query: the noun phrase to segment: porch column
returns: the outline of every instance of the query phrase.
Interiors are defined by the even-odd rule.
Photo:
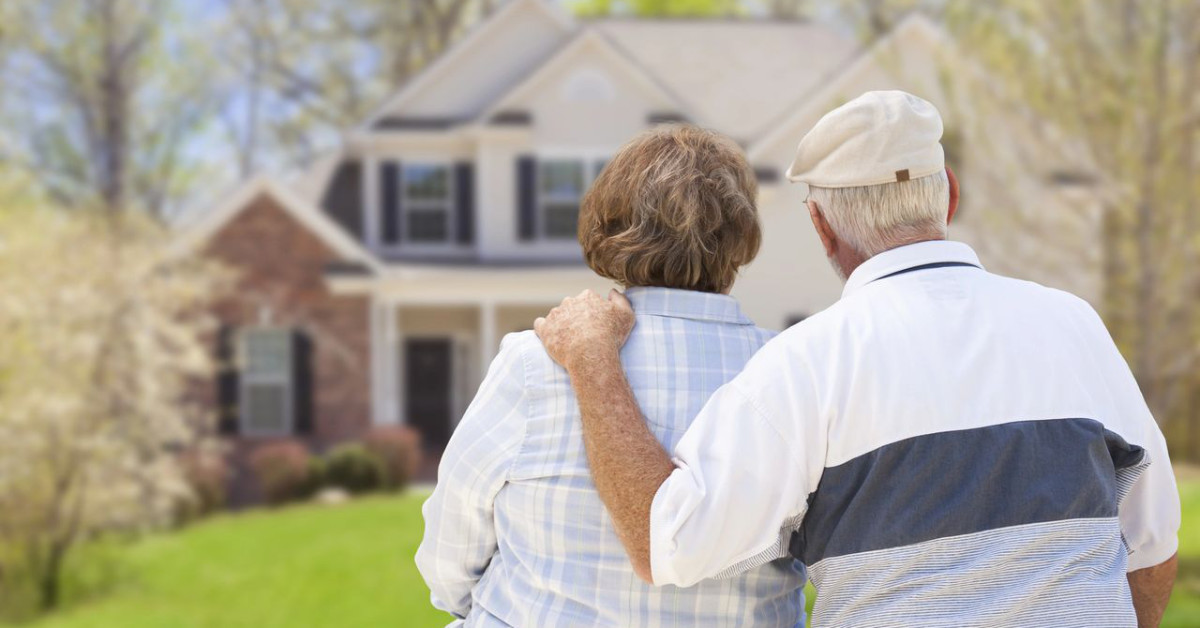
[[[480,369],[480,381],[486,375],[487,370],[497,351],[495,335],[496,322],[495,303],[491,301],[486,301],[480,304],[480,327],[479,331],[481,364]]]

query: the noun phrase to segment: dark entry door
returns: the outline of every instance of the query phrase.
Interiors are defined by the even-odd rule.
[[[408,423],[421,432],[425,449],[441,453],[447,443],[451,432],[452,397],[451,393],[453,348],[451,339],[408,339],[405,344],[405,380],[406,416]]]

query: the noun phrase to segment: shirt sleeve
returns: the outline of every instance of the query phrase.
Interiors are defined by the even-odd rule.
[[[792,385],[795,364],[787,365],[770,356],[761,360],[757,356],[740,376],[715,392],[679,442],[672,456],[677,468],[657,490],[650,514],[652,579],[656,585],[690,586],[706,578],[731,576],[787,555],[791,534],[800,526],[810,492],[815,490],[823,465],[825,445],[811,399],[805,393],[805,387]]]
[[[503,486],[524,437],[526,410],[526,390],[525,369],[518,337],[511,335],[506,337],[477,394],[453,433],[440,462],[436,489],[424,505],[425,535],[416,555],[416,565],[430,589],[432,605],[461,619],[466,617],[471,607],[471,591],[483,575],[497,549],[497,538],[493,523],[494,499]]]
[[[1103,353],[1101,358],[1108,392],[1111,396],[1112,420],[1119,423],[1120,435],[1131,444],[1142,447],[1146,453],[1142,462],[1128,469],[1118,470],[1118,486],[1123,492],[1118,510],[1122,533],[1129,553],[1127,571],[1133,571],[1158,565],[1176,553],[1181,515],[1179,495],[1165,439],[1147,404],[1131,371],[1098,315],[1087,305],[1094,332],[1099,335]]]

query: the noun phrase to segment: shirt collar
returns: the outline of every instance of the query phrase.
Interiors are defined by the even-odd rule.
[[[737,300],[728,295],[679,289],[656,287],[630,287],[623,293],[629,299],[636,314],[720,322],[743,325],[753,325],[752,321],[744,315]]]
[[[944,240],[935,240],[906,245],[880,253],[861,264],[849,277],[844,287],[843,298],[866,285],[889,275],[922,265],[948,262],[953,263],[964,263],[983,268],[974,250],[964,243]]]

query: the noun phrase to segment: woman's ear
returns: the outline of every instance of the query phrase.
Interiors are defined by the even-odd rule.
[[[838,246],[838,242],[836,236],[826,220],[820,211],[818,205],[810,199],[806,201],[814,227],[818,234],[825,249],[827,257],[833,258],[837,252]]]
[[[960,196],[959,182],[951,167],[947,165],[946,172],[949,184],[949,203],[946,222],[950,224],[958,208]]]

